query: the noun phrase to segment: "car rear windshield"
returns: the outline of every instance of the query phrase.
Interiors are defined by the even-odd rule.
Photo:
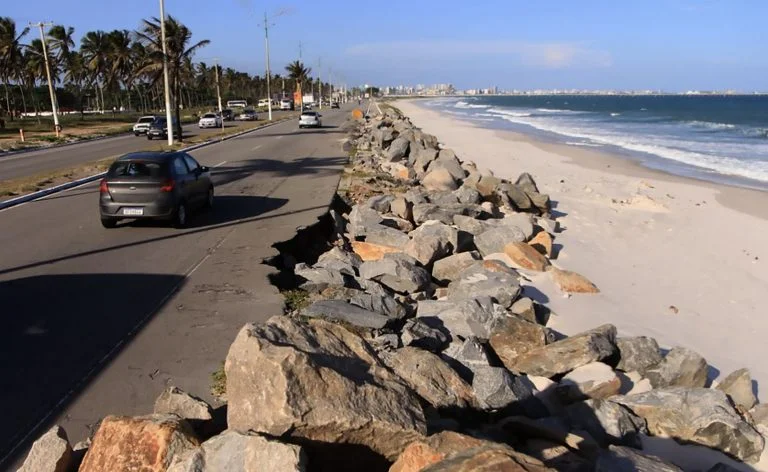
[[[153,117],[141,117],[138,122],[141,123],[150,123],[154,121],[156,119]]]
[[[302,115],[305,116],[316,116],[316,112],[303,112]]]
[[[120,160],[113,163],[108,172],[107,177],[148,177],[157,178],[168,176],[167,168],[167,164],[163,162],[132,160]]]
[[[211,113],[210,113],[203,115],[203,118],[216,118],[216,115]]]

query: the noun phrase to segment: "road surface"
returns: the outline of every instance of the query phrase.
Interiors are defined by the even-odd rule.
[[[102,229],[97,213],[98,182],[0,212],[0,303],[3,328],[0,332],[0,403],[6,409],[0,429],[0,469],[19,461],[32,441],[54,423],[63,425],[73,443],[85,438],[95,423],[106,414],[150,414],[155,397],[169,384],[210,400],[211,374],[220,367],[238,330],[248,321],[262,321],[281,312],[282,300],[266,276],[275,269],[261,262],[276,254],[273,243],[293,238],[297,227],[310,225],[327,210],[347,158],[339,145],[345,134],[339,129],[352,107],[341,110],[323,110],[325,128],[298,130],[294,120],[191,152],[202,164],[212,167],[217,194],[213,212],[192,217],[189,228],[180,231],[157,224],[122,224],[111,230]]]
[[[83,142],[65,146],[11,154],[6,156],[0,155],[0,181],[38,175],[42,173],[64,169],[112,156],[145,149],[149,142],[145,136],[136,136],[129,134]],[[217,133],[221,130],[216,128],[204,129],[199,129],[196,124],[183,125],[184,137]],[[289,112],[273,111],[273,119],[279,119]],[[225,127],[231,127],[237,123],[225,122]],[[262,120],[266,117],[266,112],[259,115]]]

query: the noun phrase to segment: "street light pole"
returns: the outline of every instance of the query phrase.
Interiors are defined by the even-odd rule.
[[[321,75],[322,60],[320,57],[318,60],[318,71],[319,93],[319,102],[320,100],[319,110],[322,110],[323,98],[323,90],[322,86]]]
[[[220,92],[219,78],[218,69],[218,58],[214,59],[215,75],[216,88],[217,94],[218,104],[218,108],[221,124],[222,130],[224,127],[222,109],[222,104]]]
[[[271,90],[270,86],[271,78],[269,52],[268,25],[268,21],[266,12],[265,11],[264,16],[265,39],[266,59],[267,88],[268,98],[268,118],[271,122],[272,118],[272,103]]]
[[[169,69],[168,64],[166,38],[165,18],[164,5],[164,0],[159,0],[160,8],[161,36],[162,45],[163,63],[164,87],[164,97],[166,112],[168,143],[169,147],[174,144],[173,133],[173,126],[171,109]]]
[[[54,122],[55,132],[57,139],[60,135],[61,129],[58,118],[57,101],[53,83],[51,78],[51,74],[47,49],[46,40],[43,28],[45,26],[53,25],[50,23],[39,22],[35,24],[30,23],[30,26],[38,26],[40,31],[45,65],[48,85],[52,108],[52,114]]]

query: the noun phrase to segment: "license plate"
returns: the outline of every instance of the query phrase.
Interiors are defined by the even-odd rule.
[[[143,214],[143,208],[124,208],[123,211],[123,215],[130,216],[142,216]]]

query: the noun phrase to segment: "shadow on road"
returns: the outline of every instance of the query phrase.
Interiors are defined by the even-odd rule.
[[[252,159],[233,162],[231,166],[213,168],[212,176],[214,183],[219,186],[243,179],[257,172],[267,172],[275,174],[279,177],[293,176],[307,174],[322,176],[339,173],[338,167],[345,165],[347,161],[347,157],[304,157],[289,161],[270,159]]]
[[[63,408],[126,344],[184,283],[185,277],[178,275],[148,274],[107,274],[71,274],[34,276],[0,282],[0,320],[3,325],[0,335],[3,354],[0,358],[0,402],[6,406],[0,436],[0,460],[38,423],[44,427],[49,414]],[[42,431],[34,431],[32,439]]]

